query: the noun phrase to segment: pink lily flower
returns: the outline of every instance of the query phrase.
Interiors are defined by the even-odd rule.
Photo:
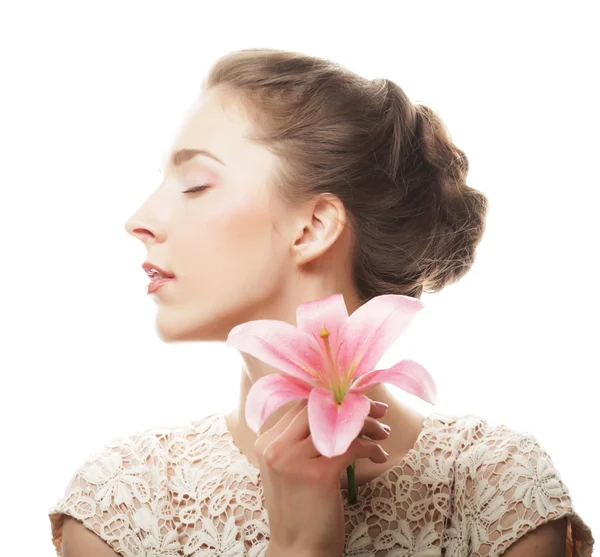
[[[358,436],[370,411],[370,401],[364,394],[380,382],[389,383],[435,405],[437,389],[431,376],[423,366],[411,360],[403,360],[387,369],[373,369],[383,355],[408,326],[416,313],[425,306],[420,300],[405,295],[383,295],[370,299],[349,316],[342,294],[334,294],[326,298],[298,305],[296,312],[297,326],[278,320],[255,320],[238,325],[230,331],[226,343],[284,372],[263,377],[253,384],[246,399],[245,416],[248,426],[257,434],[268,417],[281,406],[295,399],[308,399],[307,407],[310,430],[315,447],[322,455],[330,458],[343,454]]]

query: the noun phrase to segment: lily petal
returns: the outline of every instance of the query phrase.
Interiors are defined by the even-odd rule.
[[[370,400],[362,394],[347,393],[341,405],[337,405],[333,391],[323,388],[315,388],[311,391],[308,401],[308,419],[313,443],[318,452],[324,456],[331,458],[345,453],[354,440],[358,437],[363,427],[366,418],[370,412]]]
[[[327,385],[338,384],[342,378],[343,371],[336,367],[336,362],[340,330],[348,320],[348,312],[342,294],[337,293],[322,299],[307,302],[297,306],[296,315],[297,326],[302,330],[311,335],[320,349],[323,360],[321,375],[323,383]]]
[[[296,319],[298,328],[302,329],[319,341],[324,325],[330,334],[331,342],[333,346],[337,346],[338,331],[348,321],[348,312],[344,300],[343,295],[338,293],[331,295],[326,298],[307,302],[298,306],[296,310]]]
[[[321,378],[320,374],[324,364],[319,345],[308,333],[284,321],[272,320],[254,320],[237,325],[230,332],[225,344],[248,354],[274,367],[299,379],[318,385]]]
[[[352,373],[351,377],[356,378],[372,370],[391,346],[410,324],[415,314],[425,307],[421,301],[412,297],[401,295],[381,295],[371,299],[353,312],[340,332],[340,336],[342,340],[338,354],[338,368]]]
[[[259,436],[260,430],[270,415],[283,405],[293,400],[308,398],[311,392],[312,386],[289,375],[272,373],[257,380],[252,386],[247,395],[245,406],[245,417],[247,425]]]
[[[431,404],[435,404],[437,397],[437,388],[432,377],[426,369],[420,364],[411,360],[402,360],[389,368],[377,370],[373,370],[364,374],[353,383],[350,388],[350,393],[361,394],[369,390],[378,383],[390,383],[407,392],[414,395]]]

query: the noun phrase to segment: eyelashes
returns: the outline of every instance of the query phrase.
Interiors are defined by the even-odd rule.
[[[186,190],[181,193],[192,193],[201,191],[209,187],[210,186],[204,185],[202,186],[196,186],[187,190]]]

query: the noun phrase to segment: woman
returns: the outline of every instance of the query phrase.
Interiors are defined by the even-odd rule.
[[[436,292],[463,276],[471,267],[485,228],[487,198],[465,183],[469,163],[431,107],[411,102],[399,86],[384,78],[369,81],[332,62],[296,53],[265,49],[252,49],[232,53],[217,61],[206,80],[202,96],[174,144],[164,181],[126,223],[127,231],[147,246],[149,275],[172,279],[153,282],[159,336],[166,341],[225,340],[237,324],[260,319],[274,319],[295,324],[295,310],[300,304],[342,293],[349,314],[376,296],[393,293],[419,299],[423,291]],[[484,556],[591,555],[593,540],[590,529],[573,509],[569,493],[548,454],[535,438],[474,416],[420,415],[394,398],[381,383],[366,394],[373,403],[360,437],[332,468],[337,490],[347,495],[346,465],[355,459],[359,503],[340,508],[328,490],[332,481],[302,482],[299,476],[277,482],[272,459],[266,459],[266,448],[275,438],[293,448],[293,433],[307,437],[306,404],[285,404],[268,418],[258,437],[245,421],[245,401],[251,386],[260,378],[280,370],[244,352],[239,405],[228,415],[212,414],[183,427],[143,431],[115,441],[83,463],[50,513],[53,541],[58,555],[175,555],[304,555]],[[307,469],[310,460],[304,459],[293,470]]]

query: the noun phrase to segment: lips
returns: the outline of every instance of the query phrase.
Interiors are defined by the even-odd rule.
[[[175,276],[174,274],[167,271],[152,263],[148,262],[144,262],[142,267],[146,272],[150,278],[154,279],[159,278],[174,278]]]

